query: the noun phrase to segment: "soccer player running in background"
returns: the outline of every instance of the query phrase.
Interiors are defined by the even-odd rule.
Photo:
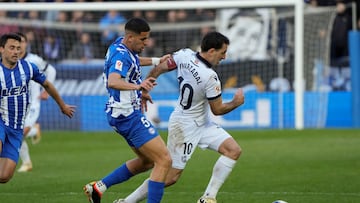
[[[22,160],[22,164],[18,170],[18,172],[26,172],[31,171],[33,167],[26,138],[31,138],[33,144],[37,144],[41,140],[40,124],[36,123],[40,115],[40,111],[41,99],[48,100],[48,95],[46,91],[41,92],[41,85],[33,81],[29,81],[29,90],[30,94],[29,101],[29,110],[25,118],[24,133],[24,138],[20,150],[20,159]],[[35,64],[39,69],[39,71],[45,74],[49,82],[54,83],[56,75],[56,69],[50,64],[45,61],[39,56],[35,54],[27,52],[27,38],[25,34],[21,33],[15,33],[21,37],[21,49],[20,58],[28,61]]]
[[[142,111],[141,106],[142,100],[152,100],[148,92],[156,85],[155,78],[141,79],[141,73],[140,60],[138,54],[142,52],[147,44],[150,33],[150,28],[147,22],[139,18],[131,18],[125,25],[125,36],[117,39],[108,49],[106,55],[104,71],[104,81],[109,94],[109,98],[106,107],[107,118],[110,125],[119,134],[125,139],[130,147],[135,153],[137,157],[127,161],[109,174],[100,180],[89,183],[84,186],[84,191],[91,203],[99,203],[103,194],[109,187],[126,181],[133,176],[153,168],[148,183],[148,203],[159,203],[163,195],[165,178],[168,171],[171,166],[171,158],[165,143],[149,120],[147,120]]]
[[[223,115],[233,110],[244,103],[244,95],[242,89],[239,88],[235,93],[232,100],[224,103],[222,99],[221,83],[217,74],[213,69],[221,60],[225,59],[229,40],[227,37],[218,32],[210,32],[203,37],[201,44],[201,52],[195,52],[189,49],[182,49],[172,54],[172,57],[151,70],[148,76],[151,78],[156,78],[162,73],[175,69],[177,70],[177,76],[179,84],[179,97],[175,108],[171,115],[169,120],[167,145],[172,159],[172,168],[170,169],[166,179],[166,186],[174,185],[180,177],[185,167],[195,150],[197,146],[203,149],[209,149],[219,152],[220,156],[213,168],[213,172],[207,187],[203,195],[198,201],[198,203],[215,203],[217,194],[219,190],[233,169],[241,153],[241,148],[229,133],[210,119],[211,112],[215,115]],[[138,202],[146,198],[147,185],[148,180],[145,180],[143,184],[137,188],[134,192],[124,199],[115,200],[114,203],[133,203]]]
[[[0,183],[6,183],[12,178],[19,158],[19,152],[23,137],[24,123],[29,104],[29,83],[31,79],[42,85],[45,89],[53,98],[59,106],[62,113],[71,118],[75,111],[75,106],[69,105],[65,103],[52,83],[47,80],[45,75],[40,72],[37,66],[25,60],[20,59],[21,39],[17,34],[3,34],[0,39],[0,51],[1,55],[0,72],[0,148]]]

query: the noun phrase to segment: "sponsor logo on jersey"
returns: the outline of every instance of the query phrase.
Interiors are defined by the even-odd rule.
[[[21,95],[27,92],[27,86],[25,85],[23,86],[18,86],[9,88],[1,89],[1,96],[16,96]]]
[[[123,63],[119,60],[117,60],[115,65],[115,69],[121,71],[122,71],[122,69]]]

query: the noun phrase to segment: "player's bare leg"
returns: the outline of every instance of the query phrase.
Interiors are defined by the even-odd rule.
[[[232,137],[225,140],[220,146],[218,151],[221,155],[215,164],[213,170],[211,178],[205,191],[202,197],[198,201],[198,203],[216,202],[216,196],[220,188],[230,174],[237,161],[241,154],[241,148]]]
[[[148,180],[150,179],[146,179],[139,187],[125,198],[123,199],[115,200],[114,203],[123,203],[121,202],[128,203],[137,203],[147,198],[148,190]],[[180,169],[170,168],[166,177],[165,183],[165,187],[171,186],[171,185],[175,184],[180,177],[183,171],[184,170]]]
[[[7,183],[12,177],[14,173],[16,166],[16,162],[8,158],[0,158],[0,183]],[[1,143],[0,146],[0,150],[2,146],[2,144]],[[0,152],[1,154],[1,150]]]
[[[153,198],[153,196],[162,196],[165,179],[170,166],[171,166],[171,160],[170,155],[164,142],[159,135],[146,143],[138,149],[133,148],[134,152],[139,156],[137,158],[127,161],[125,165],[121,167],[123,171],[126,166],[126,170],[133,176],[146,171],[153,168],[152,172],[150,175],[149,181],[146,185],[148,186],[146,191],[149,195],[148,202],[150,203],[155,202],[159,202],[160,200],[156,198]],[[98,181],[89,184],[84,187],[85,192],[90,191],[87,195],[88,195],[90,202],[99,202],[103,193],[105,192],[110,185],[104,185],[105,180]],[[123,200],[116,200],[116,202],[120,202]],[[116,184],[121,182],[113,183],[111,184]]]
[[[154,197],[159,196],[160,192],[162,197],[166,176],[172,163],[170,155],[166,146],[164,142],[160,136],[158,136],[153,139],[139,148],[139,151],[153,161],[154,167],[151,172],[149,181],[148,182],[148,203],[153,202],[157,202],[160,201]]]

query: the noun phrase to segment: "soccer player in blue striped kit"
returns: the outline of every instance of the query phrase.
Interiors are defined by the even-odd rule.
[[[83,189],[88,198],[91,203],[100,203],[102,195],[109,187],[123,182],[140,173],[147,171],[153,167],[148,184],[148,198],[147,203],[159,203],[163,196],[165,177],[171,165],[171,158],[165,143],[149,120],[147,120],[143,113],[141,104],[147,99],[151,98],[148,92],[156,85],[155,78],[141,79],[141,65],[144,65],[138,55],[147,45],[150,33],[150,28],[147,22],[139,18],[131,18],[125,25],[125,36],[117,39],[109,48],[106,55],[104,71],[104,81],[109,94],[109,98],[106,107],[106,111],[109,124],[119,134],[125,139],[130,147],[138,157],[127,161],[103,178],[85,185]],[[160,61],[166,61],[163,57]]]
[[[16,34],[3,34],[0,39],[0,51],[1,55],[0,72],[0,148],[0,183],[6,183],[12,178],[19,158],[19,152],[21,144],[23,140],[23,133],[25,117],[26,116],[29,104],[29,82],[32,80],[42,85],[46,91],[50,94],[57,103],[62,113],[71,118],[75,111],[75,106],[69,105],[65,103],[52,83],[47,80],[45,75],[40,72],[37,66],[27,61],[20,58],[20,49],[21,37]]]

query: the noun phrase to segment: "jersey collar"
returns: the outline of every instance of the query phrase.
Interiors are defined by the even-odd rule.
[[[197,52],[196,55],[196,57],[206,65],[209,67],[207,68],[212,68],[212,66],[207,60],[202,57],[201,56],[199,52]]]

